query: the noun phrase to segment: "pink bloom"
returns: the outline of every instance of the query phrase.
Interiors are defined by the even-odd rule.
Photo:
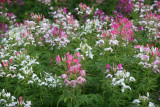
[[[8,5],[11,1],[9,0],[7,0]]]
[[[39,22],[41,19],[41,17],[38,17]]]
[[[74,69],[75,75],[77,73],[76,69]]]
[[[152,53],[152,56],[154,56],[153,50],[151,53]]]
[[[77,57],[81,56],[80,55],[79,51],[77,54]]]
[[[81,84],[86,81],[86,79],[80,76],[77,78],[77,82],[80,84]]]
[[[73,87],[77,86],[76,85],[76,82],[78,81],[75,80],[71,80],[71,83],[73,83]]]
[[[81,71],[81,68],[79,66],[78,70]]]
[[[81,70],[83,71],[80,71],[81,76],[86,76],[85,70]]]
[[[63,11],[65,14],[67,11],[67,10],[64,6]]]
[[[138,45],[135,45],[135,48],[140,48],[142,46]]]
[[[1,46],[0,44],[0,48],[1,50]]]
[[[66,79],[63,81],[66,82],[66,86],[71,84],[72,83],[68,81],[70,80]]]
[[[12,59],[10,59],[10,62],[12,62]]]
[[[15,52],[15,55],[17,55],[21,53]]]
[[[42,41],[42,38],[40,38],[40,41]]]
[[[108,70],[110,67],[110,65],[108,64],[106,66]]]
[[[66,64],[71,64],[71,61],[69,60],[65,61],[68,63]]]
[[[20,95],[19,100],[22,101],[22,96],[21,97]]]
[[[69,68],[69,73],[71,76],[71,70]]]
[[[66,53],[67,57],[68,57],[70,53],[68,52]]]
[[[65,74],[63,74],[61,75],[63,79],[66,79],[67,77],[67,75]]]
[[[4,67],[7,67],[8,65],[8,61],[6,61],[2,60],[2,63]]]
[[[149,56],[147,55],[142,55],[141,58],[142,60],[149,61]]]
[[[107,37],[107,33],[103,34],[104,33],[100,34],[105,38]]]
[[[31,18],[33,15],[33,11],[31,14]]]
[[[122,64],[118,64],[117,68],[120,70],[120,69],[124,69],[122,67]]]
[[[55,31],[53,29],[52,33],[53,31],[53,35],[55,35]]]
[[[21,34],[24,36],[22,37],[25,37],[25,33]]]
[[[78,59],[74,59],[74,61],[77,65],[79,63]]]
[[[60,63],[61,61],[59,54],[56,58],[57,62]]]
[[[67,56],[68,60],[72,60],[73,58],[73,56],[71,55],[69,55]]]
[[[70,69],[70,64],[68,64],[68,69]]]

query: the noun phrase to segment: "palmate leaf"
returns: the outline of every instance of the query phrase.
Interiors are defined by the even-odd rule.
[[[72,94],[68,92],[63,92],[65,93],[61,95],[57,103],[57,107],[59,107],[59,103],[63,101],[63,102],[68,104],[68,103],[72,103],[73,98],[74,98],[73,94]],[[69,105],[70,105],[71,104],[69,104]]]
[[[84,105],[85,107],[86,103],[88,105],[93,105],[91,106],[95,105],[93,106],[97,105],[96,106],[100,105],[100,104],[102,101],[102,96],[98,94],[90,94],[88,95],[82,95],[78,96],[76,100],[76,104],[77,106]]]

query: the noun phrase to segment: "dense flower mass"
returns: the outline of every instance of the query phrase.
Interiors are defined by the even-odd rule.
[[[160,2],[155,0],[154,2],[149,0],[124,0],[112,1],[112,6],[109,0],[86,0],[88,1],[65,0],[0,0],[0,89],[2,90],[0,93],[0,106],[5,107],[47,107],[51,106],[64,107],[68,106],[71,107],[89,106],[104,107],[129,107],[131,106],[156,107],[160,106],[159,78],[160,78],[160,23],[159,24],[160,18]]]
[[[121,0],[117,3],[119,4],[116,6],[118,12],[123,13],[129,14],[130,13],[132,9],[132,5],[131,0]]]

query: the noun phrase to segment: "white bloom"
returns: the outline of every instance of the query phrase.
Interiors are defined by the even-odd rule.
[[[132,103],[138,103],[139,105],[140,101],[139,99],[135,99]]]
[[[34,82],[30,80],[30,82],[29,80],[27,84],[30,84]]]
[[[24,104],[24,107],[31,107],[31,101],[26,101],[26,104]]]
[[[4,99],[0,99],[0,103],[3,102],[1,103],[5,102],[4,103],[8,102]]]
[[[24,75],[23,77],[20,73],[17,74],[19,80],[20,79],[24,79]]]
[[[149,103],[149,107],[155,107],[154,103],[150,102]]]
[[[89,56],[92,60],[93,59],[93,55],[94,56],[90,51]]]
[[[109,51],[113,52],[113,49],[110,47],[108,48],[104,48],[104,51],[111,50]]]
[[[134,77],[130,77],[129,80],[130,81],[136,81]]]
[[[108,78],[108,77],[112,78],[113,75],[109,74],[104,78]]]
[[[109,44],[112,45],[113,44],[114,45],[118,45],[119,42],[116,40],[109,40]]]
[[[8,97],[8,99],[11,95],[11,93],[6,93],[6,97]]]

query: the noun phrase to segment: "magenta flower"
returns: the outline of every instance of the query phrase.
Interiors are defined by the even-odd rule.
[[[124,69],[122,67],[122,64],[118,64],[117,68],[120,70],[120,69]]]
[[[22,96],[21,97],[20,95],[19,100],[22,101]]]
[[[110,65],[108,64],[106,66],[108,70],[110,67]]]
[[[73,56],[71,55],[69,55],[67,56],[68,60],[72,60],[73,58]]]
[[[138,45],[135,45],[135,48],[140,48],[142,46]]]
[[[77,65],[79,63],[78,59],[76,59],[78,58],[74,59],[74,61]]]
[[[68,51],[66,55],[66,56],[63,57],[67,57],[67,60],[65,64],[64,65],[64,66],[68,66],[67,70],[68,69],[66,74],[62,74],[61,76],[64,80],[64,81],[66,84],[66,86],[69,85],[73,86],[71,87],[76,87],[76,84],[81,84],[85,81],[87,81],[83,78],[81,77],[86,76],[85,70],[81,70],[81,64],[79,63],[80,61],[79,62],[80,56],[79,58],[80,54],[79,51],[76,56],[74,55],[70,55]],[[58,63],[59,61],[60,63],[60,59],[59,54],[56,59]],[[78,77],[80,78],[77,78]]]
[[[12,63],[12,59],[10,59],[11,64]]]
[[[7,2],[9,5],[11,1],[9,0],[7,0]]]
[[[67,11],[67,10],[64,6],[63,11],[65,14]]]
[[[71,70],[69,68],[69,73],[71,76]]]
[[[65,62],[70,65],[72,63],[70,62],[72,61],[68,60]]]
[[[57,62],[60,63],[61,61],[59,54],[56,58]]]
[[[8,65],[8,61],[6,61],[2,60],[2,63],[4,67],[7,67]]]

